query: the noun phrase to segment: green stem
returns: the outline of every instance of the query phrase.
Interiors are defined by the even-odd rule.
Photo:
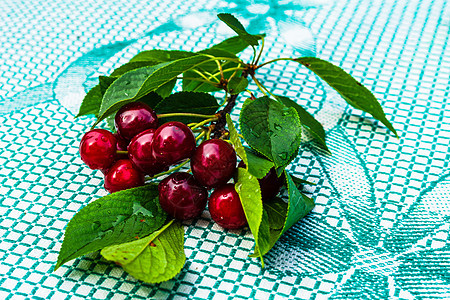
[[[278,99],[277,96],[270,92],[270,90],[269,90],[260,82],[253,76],[252,77],[252,78],[260,89],[262,88],[263,90],[260,90],[267,96],[268,96],[264,91],[264,90],[274,98],[274,99]]]
[[[116,152],[118,155],[123,154],[127,155],[128,153],[128,151],[117,150]]]
[[[196,142],[197,141],[201,138],[207,133],[203,130],[196,138]]]
[[[176,167],[164,172],[156,174],[156,175],[149,177],[145,177],[145,180],[151,180],[167,174],[169,174],[180,169],[181,168],[191,160],[188,159]]]
[[[296,59],[292,58],[277,58],[279,59],[274,59],[261,64],[262,65],[257,66],[255,70],[268,64],[278,61],[295,61],[296,63]]]
[[[258,64],[260,58],[262,54],[264,47],[264,45],[265,41],[263,36],[261,36],[261,45],[259,53],[257,58],[254,64]]]
[[[234,67],[232,68],[231,68],[223,70],[223,72],[227,72],[235,70],[237,71],[238,70],[245,70],[245,68],[243,67]],[[215,76],[220,74],[220,72],[218,72],[212,75],[216,75]]]
[[[207,71],[203,70],[204,73],[209,76],[208,79],[208,80],[213,79],[215,79],[219,84],[220,80],[218,78],[211,73]],[[202,73],[200,72],[196,70],[197,72]]]
[[[229,82],[235,75],[236,75],[238,70],[240,70],[237,68],[241,68],[241,64],[238,65],[238,66],[232,74],[228,79]],[[228,69],[227,70],[228,72]]]
[[[260,82],[252,75],[253,76],[251,76],[253,80],[258,87],[265,96],[269,96],[268,95],[265,90],[265,88],[263,88]]]
[[[198,123],[190,128],[192,129],[190,130],[196,129],[194,128],[200,127],[210,122],[215,121],[219,118],[215,116],[214,118],[211,118]]]
[[[212,81],[210,81],[211,77],[210,78],[206,77],[203,73],[195,69],[190,70],[192,71],[199,75],[207,81],[207,82],[211,82],[213,85]],[[218,83],[220,81],[216,78],[213,78],[217,80]]]
[[[223,102],[222,102],[220,106],[223,106],[227,103],[228,99],[228,91],[225,91],[225,98]]]
[[[165,114],[161,114],[157,115],[158,118],[177,117],[181,116],[182,117],[193,117],[206,118],[211,119],[209,118],[214,118],[217,116],[215,115],[208,115],[192,113],[169,113]]]
[[[253,45],[252,47],[254,54],[253,55],[252,64],[251,62],[252,65],[255,64],[255,59],[257,55],[256,50],[256,49]]]
[[[236,58],[224,57],[216,57],[211,55],[203,54],[201,54],[211,58],[211,59],[207,61],[216,60],[220,60],[231,61],[239,63],[243,63],[242,60],[241,60],[238,58],[234,59]],[[207,62],[206,60],[205,62]]]
[[[221,61],[215,60],[216,63],[218,67],[220,75],[221,75],[221,80],[225,79],[224,78],[224,74],[221,63],[219,62]]]

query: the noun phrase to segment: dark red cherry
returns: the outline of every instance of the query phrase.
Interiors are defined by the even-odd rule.
[[[114,135],[117,141],[117,150],[120,151],[127,151],[127,146],[128,148],[129,141],[124,139],[117,133],[114,134]],[[125,154],[117,154],[117,159],[127,159],[129,155]]]
[[[216,139],[210,139],[200,144],[195,151],[191,159],[191,166],[194,177],[203,185],[207,187],[217,187],[227,183],[232,176],[236,168],[237,157],[235,151],[231,145],[224,140]]]
[[[124,139],[129,141],[136,135],[144,130],[152,128],[156,129],[158,126],[158,121],[156,113],[147,104],[140,102],[133,102],[123,106],[115,115],[115,126],[119,135]]]
[[[153,175],[161,172],[164,170],[165,166],[159,163],[154,157],[152,153],[152,147],[155,129],[148,129],[136,135],[131,141],[128,147],[128,156],[131,161],[135,166],[138,169],[143,173],[147,175]]]
[[[80,156],[83,161],[87,165],[92,169],[107,169],[113,164],[116,159],[116,152],[117,148],[116,143],[117,143],[116,139],[112,133],[106,130],[102,129],[94,129],[84,134],[81,140],[79,147]]]
[[[237,229],[242,227],[247,224],[247,220],[238,194],[235,189],[235,184],[227,184],[226,185],[216,188],[209,198],[208,207],[212,218],[216,223],[225,228],[230,229]]]
[[[173,121],[174,122],[169,122],[162,125],[157,129],[154,135],[153,148],[153,154],[159,163],[166,165],[172,165],[184,159],[191,157],[195,149],[196,143],[192,130],[184,124],[179,122]]]
[[[206,189],[197,182],[191,174],[183,172],[177,172],[172,174],[160,182],[158,187],[159,191],[159,201],[163,209],[171,216],[180,220],[185,220],[198,217],[206,207],[207,198],[208,194]]]
[[[104,185],[105,188],[108,192],[113,193],[118,191],[140,186],[142,186],[145,181],[143,173],[142,173],[134,167],[130,160],[123,159],[117,161],[107,172],[105,176]]]
[[[284,185],[285,177],[284,172],[279,178],[277,175],[275,168],[272,167],[269,171],[263,178],[259,179],[258,180],[260,185],[261,191],[262,200],[265,201],[265,200],[274,198],[280,191],[281,187]]]
[[[285,177],[284,173],[279,177],[277,176],[276,171],[273,166],[266,175],[258,180],[260,186],[261,192],[261,196],[263,201],[274,198],[280,191],[281,187],[285,184]],[[237,166],[241,168],[246,168],[246,164],[241,160]],[[234,179],[237,180],[237,178]]]

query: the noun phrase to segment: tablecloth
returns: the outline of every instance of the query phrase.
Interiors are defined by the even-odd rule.
[[[23,1],[7,0],[0,3],[0,299],[387,299],[450,299],[450,168],[450,84],[450,48],[449,44],[450,2],[442,0],[377,0],[357,1],[274,0],[126,1],[87,0],[81,1]],[[368,115],[350,107],[332,90],[312,73],[294,63],[282,62],[261,70],[258,75],[273,92],[293,98],[324,124],[331,155],[324,155],[308,137],[304,138],[299,154],[288,168],[290,172],[318,184],[304,189],[317,202],[314,210],[286,233],[266,256],[266,267],[262,269],[259,260],[248,257],[254,245],[249,230],[227,231],[212,223],[207,211],[197,220],[186,224],[185,244],[186,264],[176,278],[160,284],[144,284],[95,253],[75,260],[53,272],[66,224],[77,211],[88,203],[106,194],[101,174],[87,168],[78,157],[78,142],[94,120],[88,117],[73,119],[81,100],[100,75],[105,75],[143,49],[199,50],[232,35],[214,16],[220,12],[234,13],[252,33],[265,32],[267,50],[263,60],[280,57],[315,56],[337,64],[355,77],[374,93],[399,134],[398,140],[383,126]]]

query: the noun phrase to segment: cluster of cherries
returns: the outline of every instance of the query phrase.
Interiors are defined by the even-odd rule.
[[[105,176],[104,181],[104,186],[110,193],[144,185],[146,176],[152,176],[166,171],[172,166],[190,158],[190,163],[192,174],[185,172],[176,172],[163,179],[158,185],[160,206],[171,216],[180,220],[192,219],[198,217],[206,207],[207,202],[212,219],[224,228],[235,229],[245,226],[247,222],[239,196],[235,189],[234,184],[228,183],[236,171],[237,157],[234,149],[229,143],[221,139],[209,139],[197,146],[195,137],[191,129],[183,123],[174,121],[165,123],[160,126],[156,113],[147,105],[141,102],[133,102],[122,107],[115,116],[115,126],[118,133],[114,134],[104,129],[93,129],[83,135],[79,148],[81,159],[92,169],[100,169]],[[273,197],[279,192],[283,179],[278,178],[273,168],[264,178],[259,179],[263,200]],[[209,198],[207,193],[209,189],[214,189]],[[238,166],[246,168],[242,161]]]

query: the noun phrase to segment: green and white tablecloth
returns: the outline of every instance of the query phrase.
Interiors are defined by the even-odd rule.
[[[359,1],[270,0],[198,1],[141,0],[27,1],[3,0],[0,4],[0,299],[179,299],[188,298],[241,299],[450,299],[450,145],[450,44],[450,2],[443,0],[381,0]],[[214,16],[219,12],[230,12],[238,16],[248,28],[267,32],[268,58],[306,55],[320,57],[341,66],[374,92],[400,136],[398,140],[381,125],[369,116],[351,108],[309,71],[291,63],[280,63],[262,71],[259,76],[277,93],[295,98],[324,124],[332,156],[323,155],[307,138],[289,170],[318,184],[307,190],[317,202],[314,211],[286,233],[266,257],[266,268],[262,269],[258,260],[247,257],[253,246],[249,230],[228,233],[212,223],[207,212],[186,228],[186,263],[180,274],[170,281],[154,285],[139,282],[96,254],[77,259],[53,272],[66,224],[81,207],[105,194],[101,174],[84,166],[78,156],[79,139],[93,121],[88,118],[74,120],[74,115],[86,91],[96,83],[98,75],[106,74],[141,50],[154,48],[198,50],[229,36],[230,32]]]

